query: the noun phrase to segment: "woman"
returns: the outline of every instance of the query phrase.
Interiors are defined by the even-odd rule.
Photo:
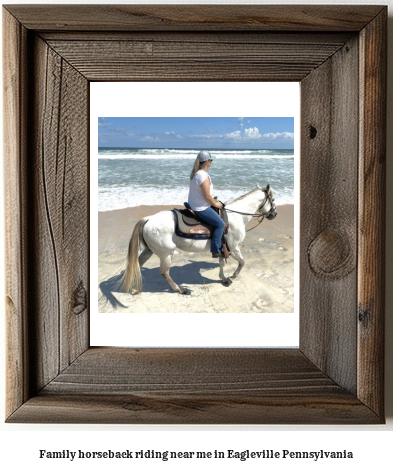
[[[190,176],[190,183],[188,200],[188,204],[198,217],[214,227],[211,242],[211,250],[213,258],[223,257],[222,246],[222,238],[225,224],[223,220],[211,206],[220,209],[224,208],[222,203],[212,198],[213,186],[211,179],[207,171],[210,167],[213,160],[209,152],[205,151],[200,151],[197,156],[192,172]]]

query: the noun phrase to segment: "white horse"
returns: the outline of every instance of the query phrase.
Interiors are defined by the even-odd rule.
[[[142,283],[141,268],[152,255],[156,254],[160,260],[160,273],[167,281],[173,290],[185,295],[190,291],[180,287],[173,281],[169,274],[172,258],[176,247],[186,252],[205,252],[210,251],[210,239],[197,240],[176,236],[175,231],[174,217],[172,211],[162,211],[154,215],[143,218],[136,223],[129,245],[126,269],[122,278],[122,285],[125,292],[130,293],[133,289],[138,293],[142,291]],[[273,194],[268,184],[266,188],[259,187],[240,197],[225,204],[224,213],[224,219],[230,225],[226,237],[231,254],[239,264],[232,277],[225,277],[224,272],[225,258],[219,257],[220,268],[219,276],[223,284],[229,285],[239,274],[245,262],[238,245],[245,239],[247,223],[254,217],[273,219],[277,214]]]

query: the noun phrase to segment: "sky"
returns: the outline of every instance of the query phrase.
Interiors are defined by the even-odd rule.
[[[209,117],[167,117],[98,117],[98,147],[163,148],[199,148],[210,149],[214,148],[235,149],[294,149],[294,119],[290,117],[225,117],[221,118]]]

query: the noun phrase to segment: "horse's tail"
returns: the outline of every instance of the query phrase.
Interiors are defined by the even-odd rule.
[[[125,292],[130,293],[133,288],[139,293],[142,291],[142,276],[138,257],[139,255],[139,249],[141,246],[146,247],[142,234],[144,226],[148,219],[144,218],[139,220],[135,226],[129,244],[126,269],[122,278],[122,287]]]

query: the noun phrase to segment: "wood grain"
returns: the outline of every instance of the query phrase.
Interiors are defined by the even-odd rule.
[[[380,421],[355,397],[346,395],[338,397],[329,392],[319,397],[297,397],[293,399],[286,397],[248,397],[241,394],[231,397],[226,395],[213,397],[205,396],[152,396],[114,395],[108,396],[52,395],[33,397],[9,420],[15,423],[79,423],[102,424],[221,424],[274,424],[291,423],[299,425],[310,424],[374,424]]]
[[[103,44],[108,41],[133,42],[148,42],[169,43],[174,42],[203,44],[208,43],[239,44],[245,43],[254,44],[286,44],[290,45],[303,44],[311,44],[336,45],[337,49],[352,37],[357,37],[357,32],[353,31],[346,32],[342,31],[334,32],[326,32],[316,31],[317,35],[312,32],[305,32],[300,31],[296,32],[286,31],[284,36],[281,32],[252,31],[240,30],[235,32],[231,31],[202,31],[189,29],[186,31],[156,31],[152,30],[144,31],[127,31],[112,30],[94,31],[94,42],[100,42]],[[72,41],[75,46],[80,41],[86,42],[92,41],[92,31],[66,30],[46,30],[39,32],[39,36],[47,43],[67,41]]]
[[[299,350],[197,349],[126,349],[92,348],[84,354],[11,418],[13,422],[27,421],[32,422],[121,423],[278,423],[283,419],[289,419],[294,423],[357,423],[360,417],[363,423],[376,423],[377,417],[366,410],[356,397],[341,388],[314,366]]]
[[[28,336],[26,328],[27,322],[26,308],[28,304],[26,290],[26,273],[24,269],[27,263],[26,246],[25,209],[23,205],[26,174],[25,162],[23,160],[26,150],[25,137],[25,130],[20,126],[26,111],[26,97],[24,85],[26,78],[26,52],[27,37],[26,30],[7,12],[3,13],[3,42],[4,106],[3,114],[4,120],[4,173],[6,180],[13,186],[5,186],[5,241],[7,249],[5,262],[6,272],[6,293],[7,363],[7,382],[6,409],[7,413],[12,413],[29,398],[29,367],[27,355],[27,347]]]
[[[247,37],[243,37],[243,41],[224,41],[218,37],[211,37],[209,42],[199,43],[195,42],[195,35],[190,34],[187,38],[183,35],[182,40],[161,41],[157,39],[149,41],[132,38],[129,34],[127,41],[111,41],[109,37],[104,41],[79,41],[50,40],[49,44],[71,65],[89,80],[126,81],[133,80],[156,81],[187,80],[192,81],[200,76],[204,81],[265,80],[283,80],[300,81],[340,48],[343,43],[331,43],[312,42],[314,34],[293,44],[276,42],[273,38],[269,43],[265,36],[260,35],[263,40],[250,43]]]
[[[364,6],[360,7],[327,5],[263,5],[206,5],[202,6],[186,5],[177,5],[173,8],[163,5],[101,5],[97,8],[84,5],[51,5],[51,9],[43,5],[5,5],[7,9],[13,13],[25,26],[38,32],[50,30],[97,31],[101,30],[110,31],[190,31],[318,31],[358,31],[365,27],[369,21],[381,11],[381,6]]]
[[[34,269],[31,276],[37,297],[35,301],[37,350],[36,382],[38,387],[42,387],[55,377],[58,372],[69,365],[88,345],[88,322],[87,299],[88,277],[88,204],[88,161],[79,158],[88,155],[88,137],[85,131],[88,127],[88,88],[86,80],[45,43],[37,37],[33,49],[35,58],[34,67],[35,86],[32,101],[32,121],[36,126],[33,136],[30,177],[34,184],[34,212],[32,218],[35,240],[33,244],[35,251]],[[77,108],[69,107],[73,103],[79,103]]]
[[[306,355],[323,371],[352,393],[356,394],[356,305],[357,214],[358,172],[358,84],[357,78],[358,50],[356,41],[349,41],[343,48],[301,82],[302,111],[301,188],[301,211],[300,275],[301,303],[300,346]]]
[[[180,386],[182,393],[199,392],[213,394],[218,390],[222,393],[227,392],[233,394],[240,390],[251,393],[263,390],[274,393],[285,384],[293,393],[308,392],[312,386],[327,387],[334,389],[338,387],[296,349],[269,350],[247,349],[159,349],[91,348],[60,374],[52,383],[45,387],[42,393],[54,393],[69,394],[73,392],[84,394],[96,393],[97,387],[100,394],[115,392],[119,394],[126,394],[131,390],[136,393],[153,391],[165,394],[177,391]],[[296,365],[296,375],[289,369]],[[165,378],[162,370],[165,366]],[[88,367],[90,372],[86,373]]]
[[[5,146],[7,186],[6,204],[7,262],[7,418],[9,422],[168,423],[383,423],[383,263],[386,67],[386,7],[367,6],[131,6],[21,6],[15,5],[4,8],[5,56]],[[301,205],[301,281],[300,350],[147,350],[89,348],[88,334],[89,264],[89,80],[164,80],[301,81],[302,108]]]
[[[383,406],[384,352],[384,335],[385,275],[385,207],[378,204],[386,201],[386,186],[385,182],[386,164],[386,69],[387,41],[385,25],[387,20],[386,9],[377,17],[375,21],[362,31],[360,39],[361,54],[360,75],[360,121],[359,204],[359,219],[358,264],[359,268],[358,281],[358,355],[359,363],[358,374],[359,398],[376,412],[380,412]]]

